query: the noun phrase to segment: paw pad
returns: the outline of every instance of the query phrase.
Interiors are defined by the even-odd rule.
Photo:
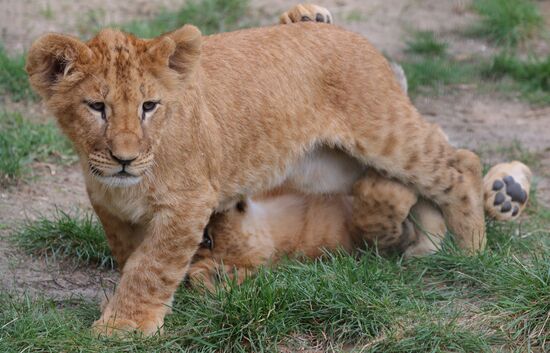
[[[494,180],[492,184],[491,190],[494,195],[492,203],[493,209],[492,215],[499,219],[503,219],[516,217],[519,213],[522,206],[526,203],[528,196],[526,191],[521,184],[516,181],[512,176],[508,175],[504,177]],[[496,216],[499,213],[503,215],[500,217]]]
[[[488,214],[495,219],[503,221],[509,220],[518,217],[527,204],[532,174],[528,167],[521,162],[515,161],[514,162],[498,164],[491,168],[484,179],[485,209]]]
[[[522,185],[516,182],[512,176],[507,176],[503,179],[506,186],[506,192],[512,199],[512,201],[521,203],[521,204],[525,203],[527,199],[527,195],[526,191],[522,188]]]
[[[320,13],[317,13],[315,16],[315,22],[326,23],[330,24],[331,22],[330,17],[331,16],[327,15],[326,16]],[[313,20],[310,16],[306,15],[302,15],[300,21],[302,22],[306,22],[313,21]]]
[[[512,217],[515,217],[519,213],[520,205],[523,205],[527,200],[527,194],[522,185],[515,181],[513,177],[508,175],[501,179],[496,179],[492,185],[492,191],[496,192],[494,197],[493,206],[500,207],[499,212],[504,213],[512,212]]]

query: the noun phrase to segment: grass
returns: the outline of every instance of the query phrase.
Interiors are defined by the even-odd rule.
[[[24,67],[25,67],[25,55],[9,56],[0,42],[0,95],[9,95],[14,101],[29,100],[34,100],[38,97],[31,90]]]
[[[85,348],[89,351],[228,351],[277,351],[283,346],[296,350],[309,347],[342,347],[345,343],[358,346],[376,342],[369,351],[379,352],[396,351],[429,351],[483,351],[492,338],[443,316],[441,311],[429,305],[430,296],[422,291],[422,276],[408,271],[398,262],[385,260],[370,254],[357,260],[349,256],[335,255],[323,261],[304,263],[290,262],[273,272],[263,271],[254,279],[226,290],[203,294],[183,289],[177,293],[173,314],[167,318],[165,336],[146,340],[137,337],[129,341],[98,339],[91,337],[87,329],[98,312],[90,303],[63,304],[61,311],[49,300],[39,300],[30,305],[27,300],[4,294],[3,312],[0,317],[0,327],[5,327],[0,345],[1,351],[77,351]]]
[[[185,24],[193,24],[200,28],[203,34],[211,34],[233,30],[251,24],[246,22],[245,16],[249,6],[249,0],[192,0],[186,2],[184,6],[178,11],[164,11],[150,21],[134,21],[122,26],[123,30],[133,33],[138,36],[146,38],[154,37],[166,32],[171,31]]]
[[[106,22],[106,13],[104,9],[100,8],[90,10],[82,14],[78,27],[78,31],[81,36],[87,37],[91,36],[106,26],[116,27],[142,38],[151,38],[176,29],[186,24],[192,24],[200,28],[203,34],[210,34],[228,31],[252,25],[247,19],[246,15],[249,8],[249,0],[191,0],[186,2],[180,9],[175,11],[161,10],[159,14],[148,20],[137,20],[122,24],[110,24]]]
[[[550,55],[545,58],[534,58],[526,60],[521,60],[512,55],[503,53],[494,57],[482,72],[487,77],[495,79],[501,79],[506,78],[512,80],[515,88],[524,98],[531,102],[539,104],[550,104]]]
[[[0,111],[0,184],[6,185],[15,181],[24,175],[28,165],[32,162],[37,161],[54,161],[61,162],[66,161],[73,162],[74,158],[70,144],[67,139],[60,135],[59,129],[55,125],[50,123],[46,124],[33,123],[23,118],[21,114],[4,112]]]
[[[544,25],[544,20],[535,3],[531,0],[475,0],[473,4],[473,8],[481,17],[481,22],[474,29],[472,33],[485,36],[499,45],[513,47],[531,37],[541,31]]]
[[[458,62],[449,57],[447,50],[448,44],[442,41],[432,32],[423,31],[425,32],[416,32],[408,42],[405,51],[409,54],[407,59],[401,63],[403,67],[407,77],[409,88],[409,93],[414,96],[420,93],[435,93],[448,85],[467,83],[472,81],[478,74],[478,67],[474,63],[468,62]]]
[[[406,52],[419,55],[426,55],[437,56],[442,57],[447,55],[447,50],[448,44],[439,40],[433,32],[429,31],[419,31],[414,34],[411,40],[407,41]]]
[[[537,105],[550,105],[550,56],[522,60],[508,50],[488,59],[479,59],[468,61],[458,61],[449,56],[447,52],[448,44],[442,41],[432,32],[416,32],[408,42],[405,51],[408,55],[406,60],[401,63],[408,79],[409,91],[413,96],[422,93],[434,94],[446,86],[473,83],[484,87],[488,84],[501,91],[512,92],[528,102]]]
[[[477,72],[477,66],[471,63],[456,62],[448,58],[434,57],[421,57],[405,61],[401,63],[403,67],[407,77],[409,88],[409,93],[414,96],[420,93],[430,93],[435,94],[444,87],[450,85],[465,84],[470,83],[475,79]]]
[[[465,256],[449,242],[439,254],[421,259],[382,258],[370,251],[359,257],[342,254],[329,255],[322,260],[303,262],[288,260],[274,270],[261,269],[257,276],[237,286],[233,283],[212,293],[201,293],[181,287],[177,293],[172,314],[167,317],[164,336],[147,339],[137,336],[124,340],[92,337],[88,328],[99,313],[96,304],[76,299],[56,301],[0,292],[0,352],[22,351],[31,352],[54,351],[150,352],[203,351],[253,352],[310,349],[325,351],[355,350],[365,352],[471,352],[545,350],[550,346],[550,241],[550,211],[537,204],[535,191],[530,199],[535,213],[524,224],[488,222],[488,251],[474,256]],[[100,229],[91,217],[70,215],[60,212],[53,220],[41,219],[25,226],[16,236],[20,245],[33,253],[72,257],[88,263],[112,264]]]
[[[56,260],[74,260],[83,265],[92,264],[100,267],[113,268],[114,264],[102,227],[93,215],[87,214],[71,214],[58,210],[52,219],[41,217],[35,221],[27,221],[12,238],[17,245],[27,252],[34,255],[52,257]]]

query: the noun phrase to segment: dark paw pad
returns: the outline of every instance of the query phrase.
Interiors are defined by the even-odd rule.
[[[520,211],[520,206],[526,202],[528,197],[527,192],[523,189],[522,185],[515,180],[513,176],[508,175],[499,180],[495,180],[492,185],[492,191],[496,192],[494,199],[493,204],[500,213],[506,213],[511,212],[511,216],[514,217],[518,215]]]
[[[510,176],[511,181],[506,184],[506,192],[512,199],[512,201],[516,202],[520,202],[521,204],[525,203],[527,199],[527,195],[525,191],[519,183],[515,182],[515,180],[511,177]]]
[[[504,185],[504,183],[503,182],[499,180],[495,180],[493,184],[492,189],[493,191],[497,191],[501,189]]]
[[[505,201],[505,197],[503,193],[499,192],[495,195],[494,201],[494,205],[496,206],[501,204]]]
[[[511,205],[510,201],[506,201],[502,206],[501,208],[501,212],[504,213],[508,212],[512,209],[512,205]]]
[[[325,22],[325,18],[322,14],[318,13],[316,16],[316,22]]]
[[[309,16],[305,16],[305,15],[301,17],[301,21],[303,22],[312,21],[312,20]]]

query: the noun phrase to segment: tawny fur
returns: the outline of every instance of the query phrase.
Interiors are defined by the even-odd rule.
[[[191,284],[201,283],[212,289],[220,272],[239,281],[256,270],[258,266],[276,263],[281,254],[290,255],[304,255],[310,258],[319,256],[322,249],[331,250],[339,247],[350,252],[366,242],[383,252],[397,251],[408,257],[427,255],[438,250],[447,230],[441,212],[431,203],[422,198],[418,198],[413,189],[393,180],[382,177],[371,169],[367,177],[357,182],[353,190],[353,197],[343,196],[307,196],[295,191],[296,185],[286,185],[246,201],[250,207],[227,211],[213,216],[206,233],[211,246],[199,248],[188,273]],[[531,173],[528,167],[519,162],[497,164],[492,168],[484,179],[485,211],[491,217],[500,220],[508,220],[519,217],[527,202],[531,179]],[[327,9],[311,4],[299,4],[283,14],[280,19],[281,24],[304,21],[331,22],[332,16]],[[350,170],[345,166],[354,163],[340,156],[334,151],[323,152],[323,158],[316,158],[314,163],[304,163],[305,170],[299,172],[305,180],[314,179],[316,171],[325,169]],[[392,69],[403,90],[407,93],[407,81],[401,66],[392,63]],[[343,175],[333,174],[321,188],[330,190],[330,184],[337,180],[356,179],[356,175]],[[459,159],[468,160],[470,152],[462,150],[457,153]],[[498,191],[507,196],[499,204],[494,203]],[[509,210],[505,209],[506,201],[511,203]]]
[[[424,256],[438,251],[447,232],[443,216],[438,208],[430,202],[417,196],[413,189],[393,180],[382,177],[373,171],[368,171],[365,177],[356,182],[351,196],[336,195],[328,196],[305,195],[290,188],[280,189],[244,200],[232,209],[213,215],[204,235],[210,240],[210,246],[201,246],[193,259],[188,275],[191,285],[213,289],[217,281],[229,279],[240,283],[248,276],[254,274],[259,267],[275,265],[282,256],[302,256],[310,259],[319,257],[326,251],[341,249],[351,253],[367,244],[383,253],[400,253],[407,257]],[[493,185],[495,180],[501,180],[507,176],[513,176],[528,194],[531,173],[528,167],[517,162],[496,164],[484,178],[484,197],[492,202],[486,202],[485,211],[490,217],[500,220],[511,220],[512,211],[503,212],[493,203],[495,192]],[[525,206],[525,202],[513,218],[518,218]]]
[[[195,27],[188,26],[151,40],[143,40],[115,30],[104,30],[87,43],[66,35],[48,34],[36,40],[29,52],[27,68],[32,86],[40,94],[79,154],[91,202],[106,230],[108,239],[122,271],[120,283],[95,326],[99,332],[111,334],[118,330],[137,329],[150,335],[162,327],[166,309],[202,238],[202,232],[213,210],[225,210],[244,195],[251,195],[301,178],[295,173],[300,163],[324,148],[334,149],[353,157],[359,171],[369,166],[413,188],[416,192],[439,205],[460,246],[471,251],[482,250],[485,244],[481,172],[479,158],[472,156],[467,168],[458,167],[456,153],[436,126],[423,120],[400,87],[384,57],[363,37],[332,25],[301,23],[203,37]],[[333,185],[336,190],[319,190],[314,187],[322,183],[312,180],[302,192],[341,191],[350,185]],[[150,100],[161,102],[153,113],[143,116],[142,105]],[[92,102],[105,102],[105,115],[90,109]],[[125,169],[116,160],[131,160],[124,175],[117,174]]]

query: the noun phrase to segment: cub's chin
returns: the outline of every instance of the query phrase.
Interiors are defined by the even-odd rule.
[[[123,173],[119,173],[112,176],[102,176],[94,175],[95,178],[101,183],[109,187],[127,187],[131,186],[136,185],[142,180],[142,176],[135,176],[127,173],[121,174]]]

